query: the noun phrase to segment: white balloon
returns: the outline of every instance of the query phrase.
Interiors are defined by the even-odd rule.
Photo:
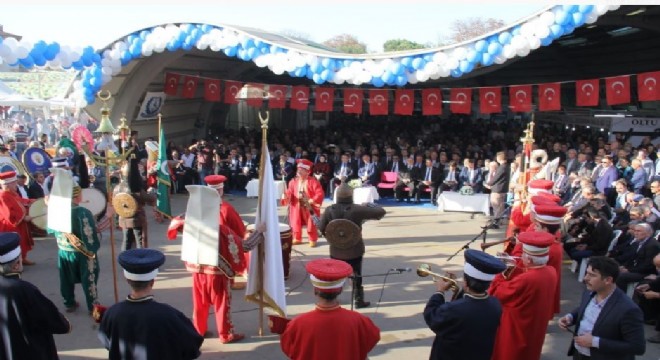
[[[616,5],[616,4],[614,5],[609,5],[608,9],[610,10],[608,11],[614,11],[620,8],[620,5]]]
[[[271,69],[272,72],[277,75],[281,75],[283,74],[285,70],[284,70],[283,66],[280,65],[282,64],[275,64]]]
[[[12,53],[12,50],[6,44],[2,43],[1,45],[0,43],[0,57],[3,57],[8,55]]]
[[[4,60],[6,64],[15,64],[18,60],[18,59],[14,53],[11,53],[4,57]]]
[[[406,73],[407,78],[408,82],[408,83],[412,84],[416,84],[418,81],[416,72],[412,72],[414,73]]]
[[[209,47],[209,43],[205,41],[204,42],[200,41],[196,44],[196,48],[199,50],[205,50]]]
[[[288,60],[284,62],[283,66],[285,71],[294,71],[297,67],[295,63],[289,60]]]
[[[7,46],[12,51],[10,52],[14,52],[18,46],[18,41],[14,38],[10,37],[3,40],[3,44]]]
[[[516,49],[513,44],[508,44],[503,47],[502,54],[508,59],[515,57],[516,53]]]
[[[531,37],[533,38],[528,38],[528,41],[529,49],[533,50],[538,49],[541,45],[541,40],[537,37]]]
[[[596,7],[597,14],[600,16],[603,15],[608,12],[609,8],[610,7],[606,4],[597,4]]]
[[[436,62],[432,61],[433,62],[428,62],[424,67],[424,71],[429,74],[429,76],[435,80],[439,77],[440,67]],[[434,76],[438,76],[436,77],[434,79]]]
[[[111,74],[102,74],[102,82],[103,84],[107,84],[112,78]]]
[[[52,60],[51,59],[48,63],[50,67],[55,69],[56,68],[60,68],[61,66],[61,62],[57,57]]]
[[[113,48],[119,50],[120,52],[125,50],[129,48],[128,47],[126,43],[122,41],[117,41],[119,42],[114,43]]]
[[[153,53],[153,49],[149,48],[143,48],[142,50],[142,54],[144,57],[148,57],[152,55]]]
[[[450,69],[444,66],[441,66],[438,74],[439,74],[440,77],[446,77],[450,75]]]
[[[424,82],[428,80],[429,78],[429,74],[425,71],[422,69],[421,69],[416,72],[416,76],[419,82]]]
[[[518,54],[517,55],[522,57],[527,56],[530,52],[530,48],[529,47],[525,47],[518,49],[516,53]]]
[[[392,59],[387,58],[380,61],[380,64],[383,69],[389,69],[390,67],[394,62]]]
[[[448,60],[449,56],[445,53],[441,51],[440,51],[433,54],[433,61],[439,64],[443,64]]]
[[[379,77],[383,74],[384,70],[384,69],[381,64],[376,64],[370,69],[370,73],[372,77]]]
[[[64,69],[65,68],[71,67],[72,63],[72,61],[68,58],[64,58],[59,61],[61,61],[61,65]]]
[[[350,69],[353,74],[356,74],[364,69],[363,64],[362,62],[358,61],[353,61],[349,66]]]
[[[453,56],[449,58],[446,63],[447,67],[451,70],[458,68],[459,64],[459,60],[455,58]]]
[[[539,38],[540,39],[546,38],[550,33],[550,29],[547,25],[543,24],[539,24],[535,29],[535,36]]]
[[[466,49],[463,47],[459,47],[455,49],[454,50],[451,56],[459,60],[459,61],[464,59],[466,57],[467,53],[467,49]]]
[[[112,72],[112,68],[109,66],[103,66],[101,69],[102,74],[106,75],[110,75]]]
[[[587,24],[591,24],[595,23],[598,19],[598,14],[595,8],[594,10],[585,16],[585,23]]]
[[[554,24],[555,17],[553,13],[549,11],[546,11],[540,15],[539,19],[541,23],[548,27]]]
[[[507,61],[507,57],[501,54],[495,57],[494,62],[497,64],[502,64]]]
[[[365,83],[370,82],[372,77],[369,72],[363,70],[357,78],[361,83]]]
[[[153,51],[157,53],[161,53],[165,50],[166,44],[162,43],[161,44],[157,44],[154,48]]]
[[[523,24],[520,29],[520,34],[527,37],[532,36],[533,36],[534,32],[534,27],[532,23],[531,22],[527,22]]]
[[[20,43],[19,45],[15,51],[14,53],[17,58],[22,59],[26,58],[29,54],[29,50],[22,45]]]
[[[375,63],[372,59],[369,59],[362,62],[362,66],[364,70],[370,71],[374,68],[376,64]]]

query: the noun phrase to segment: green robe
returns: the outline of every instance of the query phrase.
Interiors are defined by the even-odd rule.
[[[88,310],[92,311],[93,305],[98,302],[97,283],[99,272],[99,264],[97,258],[89,258],[74,248],[63,233],[57,231],[53,231],[57,241],[58,247],[58,265],[60,280],[60,288],[61,294],[64,300],[64,305],[68,308],[74,307],[76,303],[75,299],[74,288],[76,283],[81,283],[86,300]],[[73,204],[71,213],[72,215],[71,219],[72,223],[71,229],[72,233],[78,237],[86,249],[92,253],[96,254],[100,246],[100,242],[96,230],[96,226],[93,214],[87,209]]]

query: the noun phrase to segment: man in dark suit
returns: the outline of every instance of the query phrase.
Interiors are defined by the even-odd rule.
[[[554,183],[553,188],[553,193],[558,196],[564,201],[566,200],[569,194],[570,186],[569,176],[565,165],[559,165],[557,169],[557,173],[553,175],[553,179]]]
[[[577,151],[574,149],[569,149],[567,152],[567,158],[565,162],[565,164],[566,174],[569,175],[573,172],[577,172],[579,169],[580,164],[577,158]]]
[[[643,355],[645,351],[645,344],[642,312],[622,290],[618,289],[615,283],[619,274],[618,264],[614,260],[599,256],[590,258],[585,277],[585,281],[587,289],[582,298],[580,306],[565,316],[559,319],[559,326],[567,331],[570,326],[576,325],[575,333],[578,335],[573,338],[568,353],[575,360],[589,359],[598,360],[618,359],[623,360],[633,360],[636,355]]]
[[[30,185],[28,189],[28,197],[31,199],[36,199],[43,198],[45,195],[43,185],[44,187],[45,175],[41,172],[35,172],[33,175],[34,180]]]
[[[489,186],[491,191],[490,198],[493,209],[493,214],[495,221],[493,225],[499,226],[500,221],[505,211],[506,197],[508,192],[510,173],[510,167],[507,160],[505,152],[501,151],[496,154],[496,160],[499,165],[487,185]]]
[[[643,312],[645,323],[655,325],[656,334],[646,339],[652,343],[660,343],[660,270],[660,255],[656,255],[654,259],[654,264],[657,270],[657,273],[648,276],[636,287],[633,301],[637,302]]]
[[[586,232],[577,237],[575,242],[570,243],[568,242],[564,243],[564,250],[569,254],[570,258],[576,261],[593,256],[601,256],[606,254],[609,245],[613,237],[613,230],[611,226],[599,211],[592,206],[587,205],[585,209],[587,216],[586,221],[587,223]]]
[[[628,283],[638,282],[648,275],[653,274],[657,271],[653,263],[653,259],[660,251],[660,244],[652,237],[654,232],[653,228],[647,223],[640,223],[634,227],[634,240],[631,246],[635,249],[635,255],[620,267],[621,274],[616,281],[617,286],[625,292]]]
[[[425,164],[426,165],[424,169],[421,173],[418,170],[418,177],[419,181],[416,187],[415,196],[415,202],[419,204],[419,199],[420,193],[426,192],[426,189],[430,189],[430,199],[433,204],[436,205],[436,199],[437,195],[438,187],[442,179],[441,180],[442,169],[434,167],[431,159],[426,159]]]
[[[402,202],[404,198],[409,202],[411,197],[413,196],[415,186],[412,177],[412,173],[414,169],[414,160],[411,158],[407,158],[406,161],[407,164],[399,168],[397,175],[397,181],[395,187],[395,197],[398,202]],[[408,191],[404,191],[407,186]]]
[[[275,180],[279,180],[284,181],[288,184],[288,182],[295,176],[294,165],[287,161],[287,155],[280,155],[279,162],[273,164],[273,168],[274,176]]]
[[[440,187],[439,192],[440,193],[443,191],[458,191],[458,182],[459,172],[457,169],[457,165],[455,161],[450,161],[448,167],[443,172],[443,181]]]
[[[465,159],[464,166],[459,175],[459,189],[465,186],[472,186],[474,193],[481,193],[482,187],[482,170],[479,168],[475,168],[475,164],[473,159]]]

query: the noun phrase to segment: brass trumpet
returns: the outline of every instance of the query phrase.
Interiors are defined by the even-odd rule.
[[[439,278],[450,283],[450,287],[449,288],[453,293],[452,297],[452,301],[456,299],[460,292],[460,288],[456,280],[450,277],[438,274],[431,271],[431,267],[428,263],[420,264],[416,270],[417,275],[420,277],[425,277],[432,276],[435,282]]]

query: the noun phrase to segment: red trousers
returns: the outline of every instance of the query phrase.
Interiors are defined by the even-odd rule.
[[[231,293],[229,287],[229,282],[226,276],[222,275],[215,275],[199,273],[193,273],[193,283],[192,287],[193,303],[193,324],[199,334],[203,336],[206,332],[208,327],[208,318],[210,305],[213,304],[216,320],[217,331],[220,339],[225,340],[233,333],[233,325],[231,321],[230,314]]]
[[[318,241],[318,232],[317,228],[312,219],[312,217],[307,209],[301,209],[299,212],[299,221],[290,221],[290,225],[292,229],[293,237],[294,241],[302,241],[302,228],[303,224],[306,224],[309,241],[314,242]]]

